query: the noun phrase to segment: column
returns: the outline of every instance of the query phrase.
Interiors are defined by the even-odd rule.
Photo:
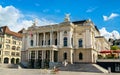
[[[71,49],[72,46],[71,41],[72,36],[72,32],[70,31],[69,30],[68,39],[68,45]]]
[[[42,49],[42,63],[41,67],[44,68],[44,51]]]
[[[27,48],[26,49],[30,47],[30,35],[28,33],[27,38]]]
[[[52,45],[52,34],[54,33],[50,32],[50,45]]]
[[[36,33],[36,46],[38,46],[38,33]]]
[[[63,46],[63,33],[64,32],[60,31],[60,46],[59,44],[60,48]]]
[[[43,45],[44,47],[46,43],[45,42],[45,31],[43,34]]]
[[[29,59],[31,59],[31,50],[29,53]]]
[[[52,50],[51,56],[52,54],[51,58],[51,62],[54,62],[54,51]]]
[[[29,50],[27,54],[28,56],[27,57],[29,62],[30,57]]]
[[[36,59],[38,59],[38,49],[36,52]]]
[[[60,40],[60,34],[58,30],[57,35],[57,45],[59,48]]]
[[[36,46],[36,39],[37,41],[36,36],[37,36],[35,32],[34,35],[33,39],[35,41],[33,43],[34,45],[32,46]]]
[[[52,52],[51,54],[52,50],[50,50],[50,62],[52,62],[52,58],[51,60],[52,56]]]
[[[36,57],[37,53],[35,50],[35,61],[37,57],[37,55]]]
[[[39,37],[39,33],[37,33],[37,46],[41,46],[39,44],[40,40]]]

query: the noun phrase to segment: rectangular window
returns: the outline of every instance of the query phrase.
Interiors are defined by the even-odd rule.
[[[10,49],[10,45],[6,45],[6,49]]]
[[[15,52],[12,52],[11,55],[14,56],[15,56]]]
[[[10,40],[6,39],[6,43],[10,43]]]
[[[83,47],[83,43],[82,39],[79,39],[78,41],[79,47]]]
[[[12,43],[16,45],[16,41],[12,41],[14,42]]]
[[[20,54],[18,53],[16,53],[16,56],[20,56]]]
[[[31,59],[35,59],[35,51],[31,51]]]
[[[2,48],[2,44],[0,44],[0,48]]]
[[[5,55],[9,55],[10,52],[9,51],[5,51],[4,53]]]

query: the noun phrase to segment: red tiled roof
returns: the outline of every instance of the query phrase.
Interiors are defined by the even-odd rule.
[[[1,27],[3,29],[3,33],[9,34],[17,37],[22,38],[22,34],[15,32],[11,31],[8,27],[9,26],[5,26]]]

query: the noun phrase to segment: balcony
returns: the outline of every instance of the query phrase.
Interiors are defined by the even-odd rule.
[[[27,49],[34,50],[58,50],[58,47],[55,45],[45,45],[41,46],[32,46]]]

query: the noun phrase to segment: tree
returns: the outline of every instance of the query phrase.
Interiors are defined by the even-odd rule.
[[[119,47],[115,45],[116,46],[111,46],[111,50],[116,50],[120,49]]]

